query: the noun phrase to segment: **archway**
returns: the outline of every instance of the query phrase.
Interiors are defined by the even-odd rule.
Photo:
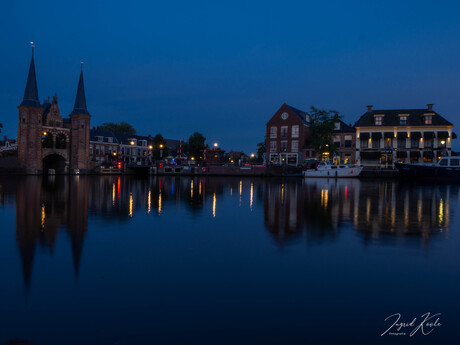
[[[45,174],[49,174],[50,170],[50,169],[54,169],[55,174],[62,174],[66,173],[65,169],[66,165],[66,160],[61,156],[57,154],[53,154],[46,156],[43,160],[43,173]]]

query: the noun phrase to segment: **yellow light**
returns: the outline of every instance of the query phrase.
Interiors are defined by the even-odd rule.
[[[213,208],[212,210],[213,214],[213,218],[217,217],[216,216],[216,195],[214,192],[213,199]]]
[[[132,193],[130,193],[129,202],[129,217],[132,217],[133,215],[133,198]]]
[[[149,148],[150,150],[154,148],[153,147],[152,145],[149,145]]]
[[[151,190],[149,190],[148,195],[148,199],[147,204],[148,202],[147,209],[147,213],[150,214],[151,210]]]
[[[441,143],[443,145],[447,142],[444,140],[442,140]]]
[[[191,189],[190,196],[192,200],[193,198],[193,180],[191,180],[191,184],[190,189]]]
[[[44,130],[43,135],[45,135],[46,137],[47,133],[46,130],[45,132]]]
[[[160,148],[163,148],[164,145],[162,144],[160,144]]]
[[[216,143],[218,142],[214,143],[214,147],[218,148],[216,147],[218,147],[218,143]]]
[[[251,183],[250,192],[250,209],[252,212],[253,202],[253,183]]]
[[[254,158],[255,156],[255,154],[253,152],[251,155],[251,158]]]
[[[115,194],[116,188],[115,183],[113,183],[112,194],[112,205],[115,205],[115,196],[116,192]]]
[[[130,141],[130,144],[133,145],[134,145],[134,141]]]
[[[42,231],[44,230],[45,226],[46,213],[45,212],[45,206],[46,205],[42,204],[41,213],[41,227]]]
[[[115,152],[113,152],[113,156],[116,156],[118,154]]]
[[[193,157],[191,157],[191,160],[194,161],[196,159]]]
[[[160,191],[158,201],[158,211],[159,215],[161,215],[162,209],[162,196]]]

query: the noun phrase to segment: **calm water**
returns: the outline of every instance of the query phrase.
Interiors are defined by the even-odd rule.
[[[460,319],[460,185],[419,185],[389,181],[209,178],[133,178],[76,176],[45,179],[34,177],[0,179],[0,344],[12,339],[26,339],[37,344],[272,344],[342,343],[346,340],[358,344],[389,343],[456,344]],[[381,335],[393,322],[383,320],[394,313],[401,313],[401,321],[409,322],[427,312],[440,314],[440,326],[432,327],[432,333],[424,336],[420,330],[410,339],[410,329],[405,336]]]

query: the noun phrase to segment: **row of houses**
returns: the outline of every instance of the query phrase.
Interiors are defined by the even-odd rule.
[[[409,163],[432,162],[437,160],[442,156],[450,156],[452,152],[452,140],[458,138],[453,131],[453,124],[433,110],[433,104],[429,104],[423,109],[408,109],[374,110],[372,106],[367,106],[367,110],[354,125],[348,125],[339,119],[336,123],[333,134],[334,144],[338,152],[332,157],[324,156],[320,158],[312,146],[310,128],[311,121],[308,113],[300,110],[284,103],[266,124],[266,164],[295,165],[304,163],[307,159],[330,159],[338,163],[347,163],[368,165],[391,164],[396,161]]]
[[[90,132],[90,143],[89,150],[90,161],[103,165],[114,165],[120,163],[124,165],[133,165],[144,166],[152,164],[152,153],[154,149],[159,149],[161,154],[169,152],[176,150],[180,144],[179,140],[166,139],[165,144],[160,147],[156,148],[152,136],[131,135],[123,134],[118,134],[93,128]]]

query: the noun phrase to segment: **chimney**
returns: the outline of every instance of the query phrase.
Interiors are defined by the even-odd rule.
[[[369,112],[373,111],[372,110],[373,105],[367,105],[368,111]]]
[[[429,110],[433,110],[433,105],[435,104],[427,104],[428,111]]]

